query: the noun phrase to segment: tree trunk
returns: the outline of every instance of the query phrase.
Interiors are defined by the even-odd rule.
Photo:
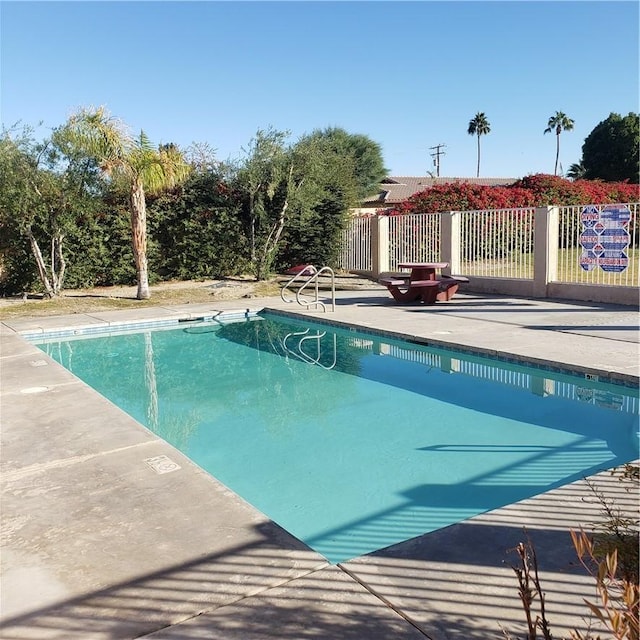
[[[554,171],[554,175],[558,176],[557,175],[557,171],[559,158],[560,135],[560,134],[559,130],[556,134],[557,138],[557,147],[555,163]]]
[[[269,235],[265,242],[262,253],[257,264],[256,277],[258,281],[264,280],[267,276],[277,249],[279,240],[285,224],[286,216],[286,212],[288,208],[288,200],[285,200],[280,212],[278,219],[271,228]]]
[[[249,206],[250,228],[250,253],[251,261],[255,263],[256,255],[256,237],[255,231],[256,223],[254,207],[255,207],[255,201],[253,193],[250,193],[249,198]]]
[[[146,212],[146,204],[144,191],[142,183],[140,179],[136,179],[132,185],[130,197],[132,244],[137,276],[137,299],[141,300],[150,298],[148,278],[147,245]]]
[[[62,250],[63,234],[59,231],[57,231],[51,241],[51,277],[53,285],[53,290],[56,295],[60,295],[62,291],[63,287],[66,264]]]
[[[260,257],[255,265],[257,281],[263,280],[267,275],[277,251],[278,243],[284,228],[286,220],[286,213],[288,209],[290,199],[302,186],[304,182],[304,177],[296,184],[293,178],[294,163],[289,166],[287,185],[287,193],[282,206],[277,220],[272,226],[269,234],[264,244]]]
[[[47,269],[40,249],[36,239],[30,227],[27,232],[32,252],[35,259],[40,280],[45,290],[45,296],[50,298],[55,297],[56,293],[50,282],[47,273]]]
[[[479,177],[480,163],[480,135],[478,135],[477,138],[477,177]]]

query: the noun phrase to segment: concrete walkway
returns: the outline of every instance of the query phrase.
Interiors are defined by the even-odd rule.
[[[504,638],[500,625],[522,638],[523,622],[510,550],[525,537],[524,526],[536,546],[555,638],[567,634],[570,627],[585,629],[583,597],[594,599],[593,581],[579,570],[567,530],[590,525],[601,517],[601,507],[584,480],[334,567],[199,468],[22,338],[19,333],[162,319],[206,316],[218,311],[270,308],[298,311],[276,299],[254,299],[68,316],[6,320],[0,327],[2,451],[2,589],[0,639],[123,639],[131,638],[232,640],[285,639],[376,639],[490,640]],[[434,344],[461,345],[479,352],[545,363],[638,386],[640,370],[637,310],[620,307],[466,295],[430,307],[397,305],[382,291],[340,292],[336,313],[303,315],[380,330]],[[624,509],[637,511],[637,496],[630,495],[606,472],[589,480]]]

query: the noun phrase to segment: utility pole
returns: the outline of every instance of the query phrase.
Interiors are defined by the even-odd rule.
[[[439,177],[440,175],[440,156],[446,153],[440,149],[447,146],[441,143],[437,145],[429,148],[435,152],[430,154],[434,158],[433,162],[436,168],[436,176]]]

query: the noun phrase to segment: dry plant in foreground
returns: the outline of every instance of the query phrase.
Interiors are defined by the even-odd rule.
[[[626,516],[588,481],[588,486],[599,499],[605,515],[605,521],[594,525],[594,533],[591,537],[582,529],[570,532],[571,537],[578,559],[589,575],[593,577],[596,587],[596,602],[585,600],[586,609],[603,625],[605,631],[595,634],[590,631],[582,632],[576,629],[570,631],[569,640],[640,640],[640,625],[639,621],[640,593],[638,582],[638,518]],[[547,617],[545,597],[539,575],[536,551],[528,536],[527,541],[519,543],[515,549],[519,559],[518,565],[512,567],[518,580],[518,591],[527,624],[527,634],[524,640],[553,640],[550,622]],[[621,481],[629,484],[627,490],[637,492],[640,481],[639,466],[632,464],[611,470]],[[503,628],[503,633],[508,640],[514,640],[513,636]]]

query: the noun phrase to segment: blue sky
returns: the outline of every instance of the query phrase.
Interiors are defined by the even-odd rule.
[[[142,129],[157,143],[174,142],[184,147],[194,142],[210,144],[219,160],[238,158],[258,129],[274,128],[291,131],[291,143],[312,130],[335,126],[366,135],[380,144],[390,175],[423,175],[434,170],[430,147],[444,143],[440,176],[476,176],[476,138],[467,134],[468,121],[479,111],[486,113],[492,131],[481,139],[481,177],[518,177],[539,172],[554,173],[555,135],[543,134],[550,116],[561,110],[576,122],[573,131],[562,133],[560,161],[564,170],[580,159],[582,143],[595,126],[611,113],[639,112],[639,4],[635,1],[500,1],[334,1],[104,2],[0,1],[1,118],[5,128],[17,122],[43,126],[37,130],[40,138],[80,106],[104,105],[136,131]]]

